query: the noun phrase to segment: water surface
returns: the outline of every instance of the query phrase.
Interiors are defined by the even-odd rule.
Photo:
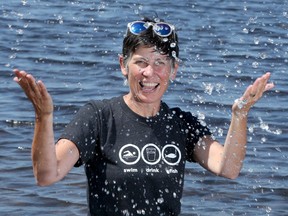
[[[55,108],[55,133],[56,139],[76,111],[90,99],[109,98],[127,92],[118,64],[118,53],[121,53],[121,45],[127,22],[138,19],[139,15],[152,15],[156,13],[167,21],[176,25],[180,39],[180,54],[183,61],[177,78],[165,96],[165,100],[171,107],[178,106],[185,110],[189,110],[208,124],[217,139],[223,142],[229,124],[231,105],[254,79],[269,70],[276,88],[265,95],[261,101],[255,105],[249,116],[247,156],[240,177],[233,181],[211,175],[196,164],[187,164],[182,210],[182,215],[287,215],[288,187],[287,179],[288,171],[287,123],[288,118],[287,85],[287,59],[288,2],[275,0],[263,1],[230,1],[209,0],[157,2],[149,0],[145,1],[54,1],[19,1],[14,0],[0,2],[0,52],[0,146],[1,174],[0,215],[86,215],[86,205],[85,176],[83,168],[76,168],[62,181],[52,186],[43,188],[36,186],[32,171],[30,156],[34,116],[33,109],[18,85],[13,82],[12,68],[25,69],[45,82],[54,100]]]

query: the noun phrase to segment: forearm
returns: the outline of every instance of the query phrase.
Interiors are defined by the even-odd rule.
[[[247,115],[245,114],[237,114],[233,113],[232,116],[230,125],[225,142],[224,147],[222,160],[221,165],[221,171],[220,175],[228,177],[233,179],[237,177],[239,174],[242,167],[243,161],[245,157],[246,153],[247,133]]]
[[[241,169],[246,152],[247,132],[247,116],[249,111],[254,104],[261,98],[263,93],[268,90],[274,87],[274,83],[267,83],[270,77],[270,73],[267,73],[257,79],[253,84],[249,86],[241,97],[235,101],[232,107],[232,116],[230,125],[224,145],[224,146],[210,137],[210,136],[203,137],[199,141],[194,150],[194,156],[195,160],[201,164],[205,168],[218,175],[228,178],[234,179],[238,176]]]
[[[14,79],[21,87],[30,101],[32,102],[35,112],[36,117],[35,122],[34,136],[32,146],[32,158],[34,175],[37,180],[38,185],[45,186],[56,182],[62,179],[75,164],[79,157],[79,153],[77,148],[74,143],[68,140],[62,141],[60,145],[59,142],[55,145],[53,126],[53,102],[51,97],[42,81],[36,81],[32,75],[20,70],[16,69],[14,71],[15,75]]]
[[[36,116],[35,123],[34,136],[32,146],[32,155],[33,169],[36,180],[39,185],[47,185],[53,183],[57,175],[57,161],[55,147],[53,127],[53,113],[40,118]]]

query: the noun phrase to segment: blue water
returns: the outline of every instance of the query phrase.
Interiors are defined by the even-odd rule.
[[[155,14],[176,25],[180,39],[180,56],[183,61],[177,79],[171,86],[165,97],[165,101],[171,106],[178,106],[193,113],[206,122],[218,140],[224,141],[229,122],[231,105],[252,81],[266,71],[270,71],[276,87],[273,91],[267,93],[260,102],[256,104],[249,116],[247,156],[239,178],[233,181],[214,176],[201,168],[196,164],[187,164],[184,193],[182,203],[182,216],[199,215],[288,215],[288,150],[287,139],[288,103],[287,99],[288,67],[288,1],[284,0],[247,1],[217,0],[204,1],[198,0],[192,1],[184,0],[164,2],[148,0],[144,1],[68,1],[13,0],[0,2],[0,139],[0,183],[0,215],[86,215],[85,175],[82,168],[76,168],[62,181],[52,186],[43,188],[36,186],[32,171],[30,155],[33,132],[34,113],[31,105],[18,85],[12,81],[13,77],[12,68],[24,69],[32,73],[36,78],[44,81],[54,100],[55,138],[60,134],[64,126],[84,103],[91,99],[109,98],[127,92],[118,64],[118,55],[121,51],[121,45],[127,22],[138,19],[141,14],[150,16]]]

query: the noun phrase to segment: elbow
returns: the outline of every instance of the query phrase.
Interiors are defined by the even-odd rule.
[[[35,181],[36,179],[36,184],[41,187],[49,186],[56,182],[56,177],[53,177],[55,176],[50,174],[52,173],[46,172],[40,172],[34,171]]]
[[[56,182],[60,180],[59,176],[56,170],[57,169],[45,168],[41,167],[36,163],[37,164],[33,164],[33,172],[35,179],[37,185],[41,187],[43,187],[51,185]]]
[[[238,171],[234,172],[220,172],[218,175],[225,178],[232,180],[233,180],[237,179],[240,173],[241,172],[236,172]]]
[[[52,181],[51,178],[45,177],[41,177],[35,176],[37,186],[43,187],[52,185],[55,181]]]
[[[238,165],[230,166],[223,166],[221,170],[220,168],[219,175],[220,176],[221,176],[225,178],[233,180],[237,179],[239,175],[242,168],[242,162],[239,166],[239,163]]]
[[[46,181],[44,180],[40,180],[36,178],[36,182],[37,186],[44,187],[49,186],[53,184],[53,182]]]
[[[228,179],[233,180],[234,180],[238,178],[239,174],[240,173],[236,174],[232,174],[224,176],[222,176]]]

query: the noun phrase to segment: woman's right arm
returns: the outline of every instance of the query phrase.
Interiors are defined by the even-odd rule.
[[[55,144],[53,126],[53,102],[51,97],[42,81],[36,81],[32,75],[25,72],[25,71],[14,70],[15,76],[14,81],[16,81],[22,88],[28,98],[33,104],[35,112],[35,122],[34,135],[32,145],[32,157],[34,174],[38,185],[43,186],[52,184],[62,179],[72,168],[79,158],[79,151],[74,143],[66,139],[61,139]]]

